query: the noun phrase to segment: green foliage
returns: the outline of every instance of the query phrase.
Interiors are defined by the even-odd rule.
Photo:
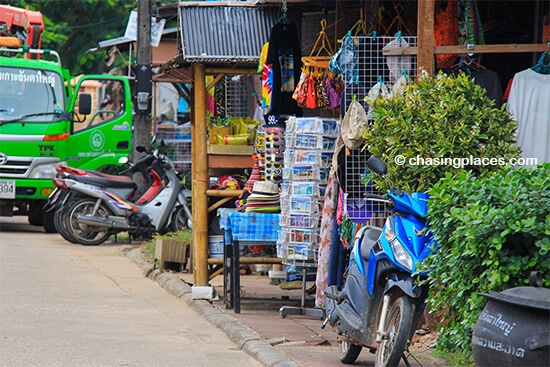
[[[136,6],[136,0],[13,0],[9,3],[15,7],[24,8],[28,6],[30,10],[39,11],[43,14],[45,26],[42,38],[42,47],[55,50],[60,53],[64,67],[70,70],[72,75],[77,75],[83,73],[99,73],[104,72],[102,67],[105,54],[101,52],[92,54],[86,54],[88,49],[96,47],[100,41],[123,36],[125,31],[130,13]]]
[[[432,292],[428,300],[434,310],[446,310],[447,317],[440,331],[438,349],[449,351],[461,351],[466,355],[470,354],[470,340],[476,321],[487,300],[479,294],[527,285],[530,271],[541,271],[544,275],[544,286],[550,286],[550,259],[548,255],[550,248],[550,163],[546,163],[534,169],[524,168],[514,170],[509,167],[484,178],[477,177],[471,172],[463,172],[454,176],[449,173],[429,190],[429,221],[439,245],[437,254],[427,259],[424,266],[430,269],[430,280]]]
[[[477,176],[487,175],[501,168],[498,164],[477,164],[463,165],[461,158],[498,158],[505,162],[512,157],[519,157],[520,150],[514,140],[516,125],[504,108],[499,109],[493,108],[493,102],[486,95],[485,90],[464,74],[452,78],[440,73],[436,77],[421,76],[417,82],[407,86],[403,94],[378,98],[373,104],[372,109],[375,121],[366,131],[364,135],[367,149],[374,155],[388,162],[388,175],[400,189],[411,192],[416,191],[426,191],[448,172],[455,173],[469,169]],[[447,164],[430,165],[428,160],[446,158],[450,160]],[[407,160],[401,165],[395,164],[399,156],[403,156]],[[388,189],[387,184],[379,182],[382,189]]]

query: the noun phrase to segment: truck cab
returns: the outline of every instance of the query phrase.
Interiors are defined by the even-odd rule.
[[[132,130],[132,102],[129,82],[126,77],[106,75],[88,75],[70,79],[68,71],[62,68],[59,55],[55,51],[17,48],[0,47],[0,216],[26,215],[31,225],[44,225],[46,232],[54,232],[53,218],[44,218],[42,208],[54,188],[52,181],[60,164],[86,169],[105,171],[119,165],[120,158],[128,156],[131,148]],[[28,58],[26,54],[39,54],[38,58]]]

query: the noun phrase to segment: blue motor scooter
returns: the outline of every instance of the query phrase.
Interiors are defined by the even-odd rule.
[[[408,346],[422,315],[429,286],[418,282],[428,274],[417,271],[417,265],[435,250],[436,244],[426,222],[428,194],[422,193],[409,194],[392,188],[386,195],[367,194],[364,199],[386,203],[389,213],[383,228],[367,225],[362,227],[355,236],[353,249],[350,255],[349,267],[343,290],[339,293],[336,286],[330,286],[325,292],[325,312],[327,316],[322,326],[331,325],[337,334],[338,340],[341,344],[340,361],[345,364],[351,364],[357,359],[363,347],[376,354],[375,367],[397,366],[402,358],[407,366],[409,364],[404,352]],[[386,166],[380,159],[371,156],[366,164],[372,172],[385,176],[387,171]]]

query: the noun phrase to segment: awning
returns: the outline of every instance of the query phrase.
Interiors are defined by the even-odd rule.
[[[128,51],[130,47],[130,44],[134,43],[131,47],[135,50],[135,40],[125,37],[119,37],[111,39],[102,41],[99,42],[97,47],[88,49],[86,53],[92,53],[102,51],[109,51],[112,47],[116,46],[120,52],[124,52]],[[173,35],[177,33],[178,29],[176,27],[164,29],[162,33],[163,37],[169,35]],[[153,51],[156,47],[152,47]]]
[[[267,6],[200,6],[181,3],[180,12],[180,25],[182,44],[182,62],[187,63],[226,64],[248,64],[248,66],[257,65],[262,47],[269,39],[272,27],[277,22],[279,15],[279,7]]]

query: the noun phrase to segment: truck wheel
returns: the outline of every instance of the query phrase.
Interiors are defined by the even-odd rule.
[[[48,212],[43,214],[43,227],[46,233],[57,233],[57,230],[55,226],[54,219],[54,213],[52,212]]]
[[[41,214],[39,215],[28,216],[28,223],[34,226],[43,226],[43,218]]]
[[[392,300],[388,312],[384,329],[387,336],[380,344],[376,354],[375,367],[388,367],[397,366],[403,355],[413,324],[413,306],[410,299],[405,296],[401,296]]]

